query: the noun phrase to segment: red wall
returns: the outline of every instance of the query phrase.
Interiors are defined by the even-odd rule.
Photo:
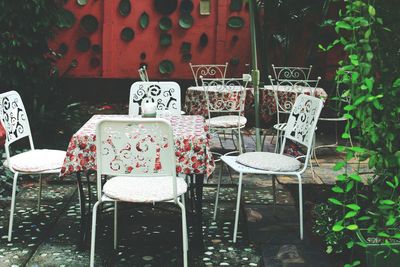
[[[178,25],[180,0],[178,0],[178,8],[169,16],[172,20],[174,26],[168,31],[172,36],[172,44],[168,47],[160,47],[159,42],[160,35],[159,20],[164,16],[155,11],[153,0],[130,0],[132,8],[130,15],[126,17],[121,16],[118,10],[119,0],[104,0],[90,1],[84,6],[79,6],[75,0],[70,0],[65,4],[65,8],[73,12],[77,19],[72,28],[59,30],[50,45],[55,50],[64,42],[69,48],[65,56],[57,64],[61,73],[65,72],[73,58],[78,61],[77,67],[69,70],[65,75],[71,77],[139,78],[137,71],[141,63],[146,63],[148,67],[148,72],[150,79],[193,79],[188,63],[183,61],[180,49],[182,42],[191,42],[192,63],[197,64],[224,63],[235,57],[239,58],[239,64],[235,66],[230,64],[227,76],[236,77],[247,71],[245,64],[251,63],[250,50],[249,16],[247,7],[243,4],[242,10],[237,12],[231,12],[229,7],[231,0],[211,0],[211,14],[206,16],[199,14],[199,0],[193,0],[194,8],[191,14],[195,20],[192,28],[185,30]],[[94,15],[99,21],[99,29],[92,34],[85,33],[79,26],[80,19],[87,14]],[[76,49],[76,41],[83,36],[88,36],[93,44],[101,44],[103,50],[97,54],[91,50],[87,52],[81,52]],[[172,61],[175,68],[174,72],[168,75],[163,75],[158,71],[159,64],[164,58]],[[241,16],[245,22],[244,28],[239,29],[228,28],[227,23],[229,16]],[[135,32],[135,38],[128,43],[120,39],[120,31],[127,26],[131,27]],[[149,14],[150,19],[149,26],[143,30],[139,27],[139,17],[144,11]],[[199,38],[204,31],[208,36],[208,45],[204,48],[199,47]],[[92,56],[100,59],[101,63],[100,67],[91,67],[89,63]],[[146,59],[142,61],[140,57],[141,52],[146,52]],[[232,42],[232,38],[235,34],[240,39],[236,42]]]

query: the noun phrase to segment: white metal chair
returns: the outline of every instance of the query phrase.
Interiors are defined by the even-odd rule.
[[[133,83],[130,90],[129,107],[129,115],[134,116],[139,115],[139,110],[142,103],[147,102],[152,102],[156,103],[157,107],[157,113],[161,113],[167,109],[171,115],[181,115],[181,97],[180,86],[176,82],[166,81],[161,82],[137,82]]]
[[[349,119],[344,116],[342,108],[346,105],[349,104],[351,100],[350,100],[349,96],[343,96],[340,91],[341,84],[342,83],[338,82],[335,89],[335,96],[330,97],[330,102],[336,104],[332,108],[335,115],[330,117],[323,114],[319,119],[319,121],[328,122],[333,122],[335,125],[335,143],[329,144],[324,144],[314,147],[313,153],[313,157],[318,165],[320,165],[317,156],[316,150],[323,148],[333,148],[337,147],[339,143],[338,130],[338,122],[345,122]],[[352,139],[350,134],[349,141],[352,148],[353,146]]]
[[[285,133],[281,150],[279,154],[267,152],[250,152],[242,154],[238,156],[221,156],[222,162],[226,164],[234,170],[239,173],[238,191],[236,205],[233,242],[236,242],[238,225],[240,203],[242,188],[243,173],[272,175],[273,179],[273,185],[274,205],[276,201],[274,181],[277,175],[286,175],[297,176],[298,180],[299,200],[300,230],[300,239],[303,239],[303,211],[302,188],[302,179],[301,175],[306,170],[312,149],[313,138],[316,126],[323,104],[322,100],[317,98],[302,94],[297,98],[289,117]],[[303,164],[298,159],[283,154],[285,144],[287,139],[298,143],[306,147],[307,151]],[[219,173],[218,183],[215,202],[214,221],[216,217],[218,208],[218,201],[221,183],[222,166]]]
[[[192,72],[195,83],[197,87],[201,86],[202,85],[198,82],[202,80],[201,79],[200,76],[204,78],[217,78],[224,79],[226,76],[226,72],[228,67],[228,63],[222,64],[193,64],[190,62],[189,64]]]
[[[117,246],[117,202],[148,203],[167,202],[177,204],[181,210],[183,249],[183,265],[187,266],[188,239],[187,234],[186,214],[184,202],[184,194],[187,189],[187,185],[183,178],[177,177],[176,172],[176,162],[172,127],[166,119],[116,119],[112,120],[102,120],[96,125],[97,171],[97,185],[98,199],[93,208],[90,260],[90,266],[94,266],[97,209],[99,205],[105,202],[114,202],[114,250]],[[102,175],[112,176],[102,185]]]
[[[273,72],[276,80],[309,80],[312,68],[312,64],[308,67],[286,67],[288,66],[276,67],[273,63],[272,66]]]
[[[149,80],[148,74],[146,68],[146,66],[144,66],[138,69],[139,76],[141,80],[141,81],[148,82]]]
[[[39,149],[35,149],[34,146],[28,119],[23,103],[17,91],[10,91],[0,95],[0,119],[6,133],[5,147],[6,157],[4,164],[14,174],[12,192],[10,216],[9,220],[8,241],[12,239],[13,222],[15,209],[17,182],[19,174],[31,174],[39,174],[39,186],[37,208],[40,213],[42,185],[42,174],[58,174],[63,164],[66,152],[58,150]],[[25,138],[29,138],[29,150],[12,156],[10,154],[10,146],[15,142]]]
[[[279,151],[279,146],[282,140],[282,136],[286,126],[286,121],[287,117],[290,113],[293,106],[298,96],[299,95],[304,93],[313,96],[321,78],[319,77],[315,80],[295,80],[285,79],[275,80],[269,75],[268,77],[270,80],[273,90],[276,106],[277,123],[273,127],[277,132],[277,140],[275,148],[275,152]]]
[[[238,145],[239,153],[242,153],[243,149],[241,131],[241,129],[245,127],[247,120],[243,115],[245,106],[246,88],[248,81],[238,78],[227,78],[223,79],[207,78],[200,77],[201,79],[205,94],[208,107],[208,118],[206,121],[209,127],[210,132],[215,133],[230,131],[234,134],[231,135],[237,134]]]

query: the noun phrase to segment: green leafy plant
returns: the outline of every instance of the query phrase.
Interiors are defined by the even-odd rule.
[[[346,242],[347,249],[351,250],[357,245],[365,248],[369,240],[364,236],[379,237],[381,243],[394,253],[400,253],[397,249],[391,246],[392,241],[400,242],[400,139],[398,134],[400,129],[400,108],[397,102],[400,96],[399,35],[400,24],[396,18],[396,11],[400,6],[398,1],[344,0],[346,6],[340,11],[339,18],[335,25],[335,30],[339,37],[327,49],[340,44],[348,56],[339,62],[340,66],[336,74],[336,80],[347,87],[342,96],[351,98],[351,103],[344,107],[345,115],[349,120],[342,135],[343,139],[349,139],[351,130],[360,145],[356,147],[339,147],[338,151],[345,153],[345,159],[336,163],[335,171],[345,170],[337,177],[337,183],[332,189],[336,196],[329,199],[329,203],[332,208],[339,211],[331,230],[336,233],[342,233],[345,238],[351,237]],[[368,167],[374,173],[368,177],[366,186],[360,163],[364,160],[368,161]],[[348,172],[347,166],[354,162],[358,162],[358,169],[354,172]],[[355,266],[362,263],[362,259],[353,260],[348,266]]]
[[[48,134],[53,134],[55,130],[63,120],[61,116],[67,107],[68,103],[64,93],[60,91],[58,86],[59,76],[55,63],[61,55],[51,50],[48,46],[47,42],[53,35],[55,27],[68,28],[75,22],[75,17],[71,12],[63,9],[63,1],[51,0],[33,0],[22,3],[18,1],[0,1],[0,47],[0,87],[2,91],[16,90],[21,94],[28,112],[32,126],[33,134],[45,140]]]

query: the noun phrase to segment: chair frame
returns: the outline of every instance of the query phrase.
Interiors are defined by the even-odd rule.
[[[281,116],[290,114],[293,106],[298,96],[303,93],[308,95],[315,96],[315,92],[320,81],[322,77],[318,77],[317,80],[302,80],[280,79],[282,80],[273,79],[271,75],[268,76],[273,90],[276,107],[277,123],[273,126],[277,131],[277,144],[275,147],[275,152],[279,151],[279,145],[282,140],[282,134],[285,130],[285,122],[281,122]],[[290,95],[295,94],[282,103],[278,95],[283,93]],[[290,90],[284,91],[280,91],[278,87],[283,86],[289,87]],[[306,92],[309,88],[310,92]]]
[[[162,81],[158,82],[154,81],[149,82],[140,81],[133,83],[130,89],[129,106],[129,116],[135,116],[139,115],[140,108],[143,101],[148,101],[157,103],[157,113],[162,113],[159,111],[169,110],[172,115],[181,115],[181,90],[179,84],[175,82],[169,81]]]
[[[228,131],[237,132],[238,146],[239,153],[243,153],[243,142],[241,133],[241,129],[245,127],[245,125],[240,125],[240,120],[243,115],[245,109],[246,87],[249,80],[245,80],[238,78],[205,78],[201,76],[200,79],[201,79],[205,94],[207,103],[208,117],[208,123],[212,117],[213,118],[212,114],[225,114],[223,113],[229,114],[234,113],[238,117],[237,126],[235,127],[213,127],[209,124],[209,129],[216,132],[228,130]],[[216,93],[224,95],[229,94],[229,98],[234,99],[231,101],[224,101],[224,99],[216,102],[210,100],[210,93]],[[216,90],[210,91],[209,87],[216,88]],[[219,139],[221,143],[221,147],[223,142]]]
[[[98,153],[96,158],[97,168],[97,186],[98,198],[93,207],[90,258],[90,267],[94,266],[96,231],[97,210],[99,205],[105,202],[114,202],[114,249],[117,249],[118,230],[117,226],[118,202],[129,202],[109,198],[101,193],[103,185],[102,180],[102,175],[117,176],[142,177],[148,177],[148,178],[168,175],[172,177],[173,195],[171,199],[161,202],[173,203],[179,206],[181,210],[182,228],[183,256],[183,262],[185,267],[187,266],[188,256],[187,257],[188,245],[188,238],[186,218],[186,211],[184,198],[184,194],[177,196],[176,169],[176,161],[174,147],[174,140],[172,126],[168,120],[156,118],[152,119],[105,119],[98,122],[96,126],[96,146]],[[102,144],[112,140],[111,133],[107,135],[106,130],[122,133],[120,136],[120,140],[126,141],[130,144],[128,140],[132,137],[132,133],[136,134],[141,139],[144,134],[137,130],[132,129],[150,129],[149,126],[157,126],[162,134],[161,136],[156,136],[166,141],[167,147],[161,150],[160,157],[163,162],[163,171],[159,173],[148,173],[139,168],[135,169],[138,173],[127,173],[121,168],[116,169],[111,166],[111,162],[108,164],[103,164],[103,156],[100,152],[107,148]],[[125,155],[122,148],[118,153],[115,148],[114,155]],[[119,128],[123,128],[123,131],[118,131]],[[137,149],[139,154],[142,152]]]
[[[237,239],[238,221],[239,217],[240,203],[242,188],[243,173],[258,174],[272,175],[273,179],[274,201],[274,205],[276,202],[274,178],[275,180],[277,175],[285,175],[296,176],[298,180],[299,200],[300,233],[300,239],[303,239],[303,208],[302,185],[302,179],[301,175],[306,170],[312,150],[315,130],[323,104],[322,100],[314,97],[302,94],[296,100],[294,107],[290,113],[283,141],[283,145],[279,154],[283,154],[287,138],[307,147],[307,152],[303,166],[299,171],[284,171],[282,172],[262,170],[249,167],[242,165],[236,162],[236,157],[228,156],[222,156],[221,158],[222,162],[226,164],[237,172],[239,172],[238,192],[236,204],[233,242],[235,243]],[[221,184],[222,170],[222,165],[219,174],[216,196],[214,210],[214,220],[216,219],[218,207],[218,202]],[[303,112],[307,109],[314,113]],[[300,118],[305,119],[303,122]]]
[[[195,83],[197,87],[201,86],[198,81],[201,81],[201,77],[206,78],[220,78],[225,79],[228,66],[228,61],[224,64],[193,64],[189,61],[189,65],[191,69]]]
[[[29,150],[35,150],[35,149],[31,132],[29,122],[23,102],[17,91],[10,91],[0,94],[0,121],[6,133],[5,147],[6,159],[9,164],[10,160],[10,147],[13,143],[25,138],[29,139]],[[26,172],[14,170],[10,163],[7,167],[14,175],[13,181],[10,213],[8,235],[8,241],[10,242],[12,238],[12,234],[14,217],[16,200],[16,193],[18,177],[20,174],[39,175],[39,184],[37,204],[37,209],[40,213],[41,202],[42,186],[43,185],[42,174],[58,174],[61,169],[56,169],[39,172]],[[13,124],[17,124],[14,128]]]
[[[311,65],[308,67],[295,67],[285,66],[277,67],[273,64],[271,64],[273,70],[274,76],[276,80],[309,80],[309,79],[311,72],[313,66]]]

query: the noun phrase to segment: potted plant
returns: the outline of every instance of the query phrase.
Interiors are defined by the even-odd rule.
[[[344,107],[345,116],[349,119],[341,138],[350,139],[350,132],[359,145],[352,147],[338,147],[338,151],[345,153],[345,159],[337,162],[334,169],[343,173],[338,175],[336,184],[331,190],[336,194],[328,202],[335,215],[331,230],[323,236],[327,242],[330,233],[339,233],[345,243],[346,250],[351,251],[348,266],[356,266],[362,264],[370,266],[400,266],[400,184],[400,140],[399,136],[400,124],[400,110],[398,101],[400,97],[399,34],[400,24],[396,16],[395,7],[400,7],[400,2],[395,0],[381,1],[360,0],[354,1],[344,0],[345,5],[339,14],[339,20],[334,23],[335,30],[339,36],[326,50],[336,45],[341,45],[346,53],[346,58],[339,62],[340,67],[336,74],[336,81],[346,86],[343,96],[350,97],[351,103]],[[355,171],[351,171],[350,165],[356,165]],[[364,162],[368,162],[368,170],[363,166]],[[362,255],[356,251],[364,251],[366,256]]]

